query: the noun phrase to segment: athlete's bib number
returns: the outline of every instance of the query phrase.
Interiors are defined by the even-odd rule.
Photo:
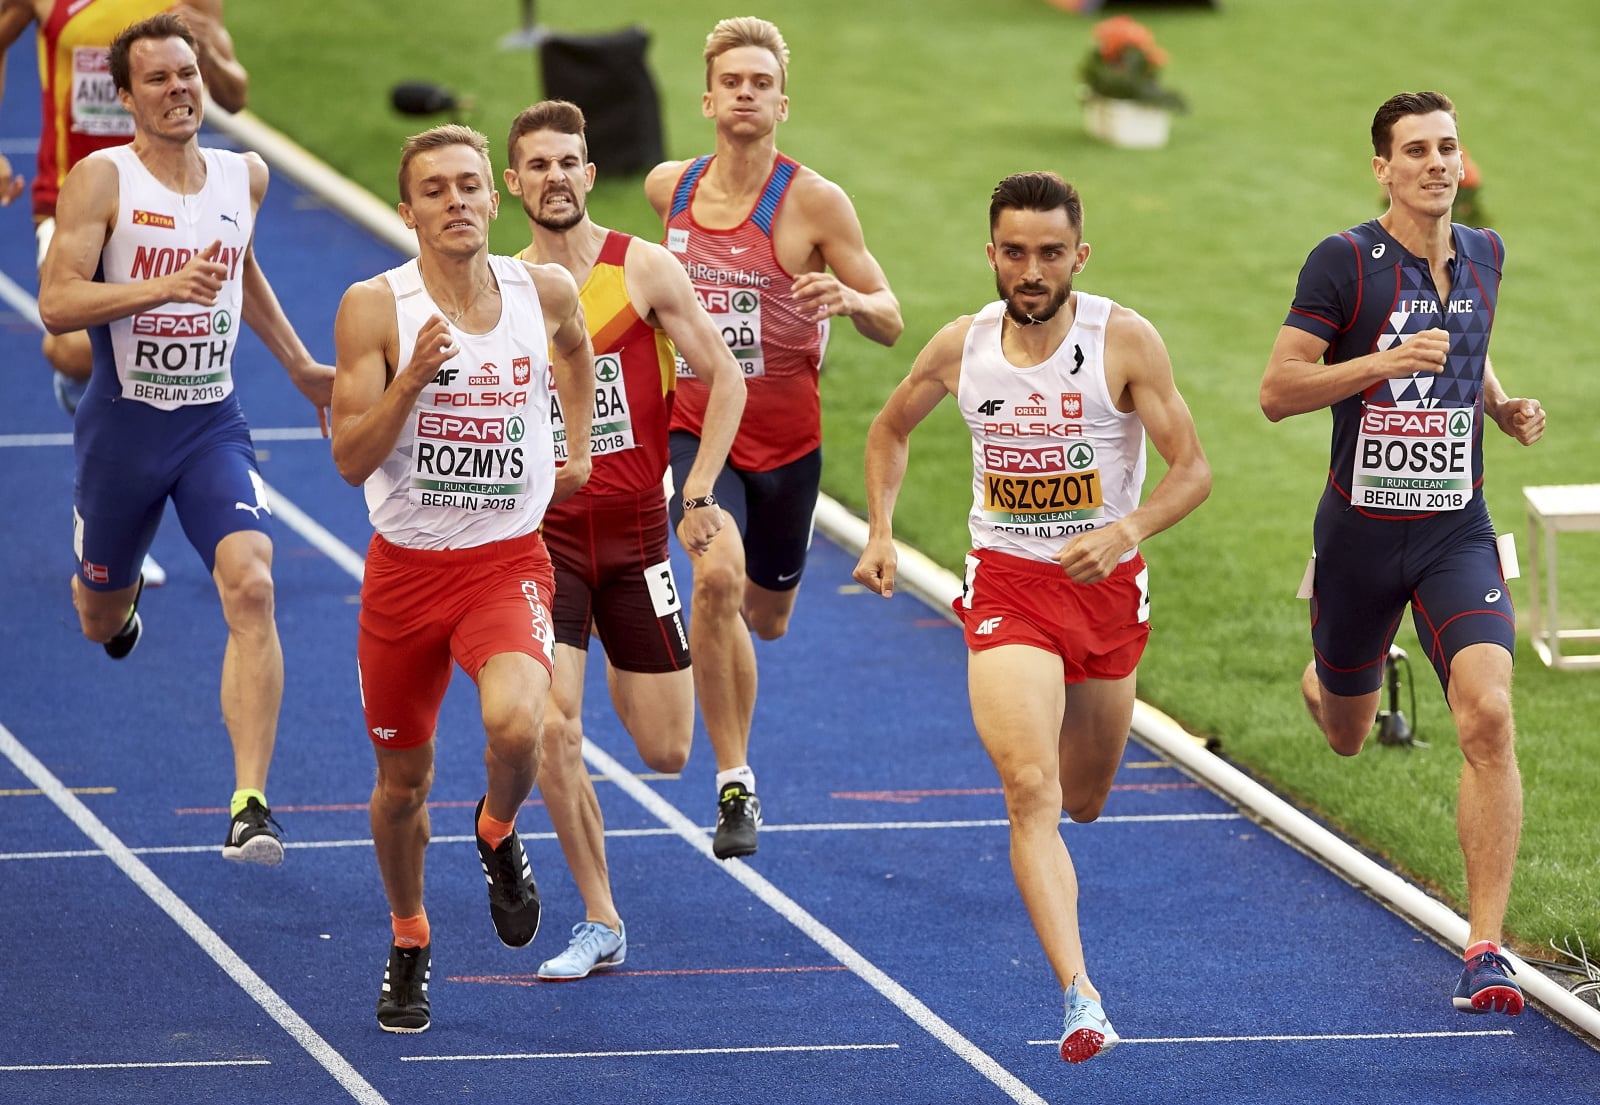
[[[70,106],[71,128],[74,133],[95,136],[133,137],[134,131],[133,118],[122,108],[109,68],[109,49],[97,47],[78,47],[73,50],[72,88]]]
[[[713,287],[695,284],[695,291],[700,303],[711,317],[746,378],[765,375],[761,339],[761,289],[738,287],[733,288]],[[693,375],[680,354],[675,360],[678,377]]]
[[[1475,418],[1469,408],[1425,409],[1363,406],[1351,485],[1352,504],[1357,507],[1430,512],[1459,510],[1472,500],[1472,440]]]
[[[600,456],[632,449],[636,444],[620,358],[615,354],[604,354],[595,357],[596,388],[591,431],[591,456]],[[564,421],[557,395],[551,391],[551,418],[557,464],[565,464],[568,454]]]

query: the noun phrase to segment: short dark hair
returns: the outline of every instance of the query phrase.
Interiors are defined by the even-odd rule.
[[[586,121],[582,110],[575,104],[565,100],[553,99],[537,103],[523,110],[512,122],[507,140],[508,167],[516,171],[516,145],[519,139],[527,134],[545,130],[577,136],[580,140],[580,155],[586,164],[588,160],[585,132]]]
[[[1054,172],[1035,171],[1014,174],[1001,180],[992,193],[989,218],[991,237],[997,224],[1000,213],[1005,210],[1030,210],[1046,212],[1065,207],[1070,223],[1082,239],[1083,215],[1080,195],[1074,187]]]
[[[1392,96],[1381,105],[1374,116],[1371,129],[1371,136],[1375,157],[1387,158],[1392,154],[1392,127],[1399,119],[1413,115],[1426,115],[1441,111],[1449,114],[1452,119],[1456,119],[1456,109],[1449,97],[1438,91],[1404,92]]]
[[[179,17],[169,12],[162,12],[127,27],[119,33],[111,45],[109,53],[109,69],[116,89],[131,91],[131,80],[129,55],[132,44],[143,39],[181,38],[198,55],[197,41],[187,24]]]

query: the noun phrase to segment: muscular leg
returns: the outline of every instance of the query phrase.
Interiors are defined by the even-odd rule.
[[[1358,696],[1335,695],[1321,685],[1313,662],[1309,663],[1302,676],[1301,689],[1308,711],[1324,733],[1331,747],[1342,756],[1353,756],[1359,753],[1375,722],[1382,689]]]
[[[222,665],[221,702],[223,718],[233,744],[236,788],[265,791],[283,690],[283,658],[274,618],[274,588],[271,572],[273,548],[269,537],[259,531],[238,531],[218,542],[213,573],[229,632]]]
[[[1064,801],[1060,750],[1066,738],[1063,724],[1066,701],[1060,657],[1027,646],[1011,645],[969,654],[969,690],[975,726],[999,774],[1007,803],[1013,875],[1043,948],[1064,991],[1076,979],[1081,993],[1097,999],[1098,993],[1088,979],[1078,924],[1076,874],[1058,825]],[[1073,790],[1092,795],[1099,783],[1088,778]],[[1089,761],[1105,761],[1105,750],[1090,750]]]
[[[1075,822],[1088,823],[1098,818],[1106,801],[1128,739],[1135,699],[1137,675],[1131,674],[1120,680],[1090,680],[1067,687],[1059,745],[1059,770],[1064,810]]]
[[[489,658],[478,674],[480,705],[486,736],[487,799],[484,807],[488,815],[502,821],[512,821],[531,792],[539,773],[545,713],[551,677],[540,661],[524,653],[500,653]]]
[[[107,592],[95,591],[83,586],[76,572],[70,580],[74,606],[80,619],[81,630],[88,640],[103,644],[116,634],[127,621],[138,585]]]
[[[671,672],[635,672],[620,670],[608,664],[607,678],[614,709],[633,739],[643,762],[655,772],[678,773],[688,761],[692,745],[695,698],[693,667]]]
[[[377,762],[377,778],[370,801],[369,813],[377,860],[392,915],[403,918],[415,917],[423,912],[424,857],[431,830],[426,802],[433,780],[434,741],[430,740],[417,748],[397,750],[374,745]]]
[[[545,711],[545,740],[538,776],[539,786],[562,851],[586,908],[586,919],[617,929],[621,923],[612,896],[605,850],[603,814],[581,753],[583,734],[581,716],[587,652],[567,645],[555,645],[555,673]]]
[[[1500,941],[1502,924],[1509,897],[1522,821],[1522,788],[1514,746],[1514,726],[1510,695],[1512,657],[1499,644],[1483,643],[1464,647],[1451,661],[1448,697],[1464,759],[1458,799],[1457,830],[1465,861],[1469,909],[1469,946],[1481,940]]]
[[[719,532],[705,553],[693,559],[694,582],[691,602],[690,641],[694,689],[720,772],[748,763],[748,746],[757,688],[756,658],[749,628],[742,615],[747,587],[742,536],[731,524]]]

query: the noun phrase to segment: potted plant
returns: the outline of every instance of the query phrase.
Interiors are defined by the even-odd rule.
[[[1079,68],[1084,90],[1086,128],[1092,136],[1118,146],[1130,148],[1152,148],[1166,145],[1172,113],[1188,110],[1186,102],[1178,92],[1162,84],[1158,76],[1169,60],[1169,54],[1158,46],[1149,30],[1127,15],[1118,15],[1098,22],[1093,29],[1094,45]]]

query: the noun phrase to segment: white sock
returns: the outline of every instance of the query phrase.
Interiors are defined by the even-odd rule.
[[[751,793],[755,793],[755,776],[753,770],[746,764],[735,768],[724,771],[719,771],[716,777],[716,786],[719,796],[723,787],[732,782],[737,782],[741,784]]]

